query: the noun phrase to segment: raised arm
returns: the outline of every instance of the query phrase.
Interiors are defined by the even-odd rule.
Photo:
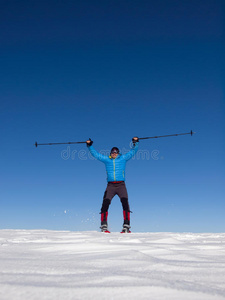
[[[124,158],[124,159],[128,161],[129,160],[135,155],[138,150],[139,142],[139,141],[138,137],[134,137],[132,140],[133,144],[133,148],[127,153],[121,156]]]
[[[108,156],[104,155],[103,155],[95,150],[93,146],[92,147],[93,141],[90,139],[86,141],[87,147],[90,152],[92,156],[100,161],[104,162],[109,159]]]

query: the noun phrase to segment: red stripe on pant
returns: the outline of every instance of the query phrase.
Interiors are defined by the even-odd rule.
[[[101,222],[107,222],[108,212],[103,212],[105,213],[101,213]]]
[[[130,221],[130,212],[128,211],[123,211],[124,220],[126,220]]]

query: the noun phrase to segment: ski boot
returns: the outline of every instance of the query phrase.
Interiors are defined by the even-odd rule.
[[[109,232],[107,224],[103,224],[102,226],[101,224],[100,230],[101,228],[101,232],[108,233],[110,233],[110,230]]]
[[[101,213],[101,228],[100,226],[101,232],[110,233],[109,229],[108,231],[108,226],[107,222],[108,212],[105,212]]]
[[[123,227],[121,233],[131,233],[130,228],[132,227],[127,224],[123,224]]]
[[[126,210],[124,210],[123,213],[124,221],[123,225],[123,229],[122,229],[121,233],[131,233],[130,229],[129,231],[130,227],[130,211]]]

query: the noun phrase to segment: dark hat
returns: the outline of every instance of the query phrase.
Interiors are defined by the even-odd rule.
[[[119,149],[116,147],[114,147],[112,148],[110,153],[113,154],[111,153],[115,153],[119,154]]]

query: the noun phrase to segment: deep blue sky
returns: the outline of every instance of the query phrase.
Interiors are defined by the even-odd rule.
[[[132,136],[142,137],[196,131],[194,136],[184,136],[142,141],[140,145],[141,156],[127,163],[126,181],[132,212],[132,231],[168,231],[223,232],[225,227],[225,210],[224,197],[225,193],[224,128],[225,117],[223,89],[222,66],[224,55],[222,1],[213,0],[185,1],[104,0],[80,1],[0,1],[0,91],[1,153],[0,228],[36,228],[78,230],[99,230],[99,213],[106,184],[104,165],[88,158],[86,145],[33,147],[34,142],[53,142],[84,141],[91,137],[97,150],[108,150],[117,145],[123,151],[128,150]],[[120,230],[122,223],[122,211],[119,199],[115,197],[109,210],[109,226],[112,231]]]

